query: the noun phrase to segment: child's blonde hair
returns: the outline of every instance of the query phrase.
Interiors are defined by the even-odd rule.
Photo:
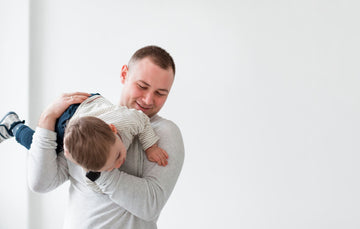
[[[66,149],[71,155],[72,158],[80,165],[86,169],[93,171],[99,171],[105,164],[109,155],[110,149],[113,144],[115,144],[116,136],[107,123],[100,119],[95,117],[89,116],[78,118],[70,121],[67,126],[65,131],[64,138],[64,145]]]

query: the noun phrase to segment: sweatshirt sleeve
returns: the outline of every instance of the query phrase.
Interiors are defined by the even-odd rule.
[[[144,162],[143,173],[141,177],[137,177],[118,170],[114,170],[110,172],[102,172],[101,176],[96,182],[102,191],[106,194],[116,203],[130,212],[134,215],[146,221],[156,221],[161,211],[168,199],[175,186],[179,175],[181,171],[184,159],[184,147],[182,137],[180,131],[176,125],[169,121],[169,123],[156,131],[160,138],[158,145],[165,150],[166,150],[169,155],[168,165],[164,167],[156,164],[145,159]]]
[[[69,177],[68,172],[68,167],[66,159],[62,153],[57,155],[56,152],[57,143],[56,142],[56,133],[52,131],[43,128],[37,127],[33,136],[33,141],[29,153],[27,162],[28,168],[28,184],[30,189],[35,192],[47,192],[51,191],[67,181]]]

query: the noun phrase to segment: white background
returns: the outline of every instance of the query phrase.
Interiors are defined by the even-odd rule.
[[[41,110],[63,92],[77,91],[98,92],[117,104],[120,93],[120,69],[137,49],[150,44],[159,45],[171,53],[176,62],[177,72],[172,92],[160,115],[176,122],[182,130],[186,151],[184,167],[176,187],[157,224],[162,229],[204,228],[289,229],[304,228],[311,229],[360,228],[360,197],[359,168],[360,110],[359,105],[360,63],[360,4],[357,0],[249,1],[242,0],[196,1],[173,1],[57,0],[0,0],[0,117],[10,110],[16,110],[34,129]],[[61,229],[66,205],[68,183],[48,194],[34,194],[26,188],[26,151],[12,139],[0,144],[0,228]]]

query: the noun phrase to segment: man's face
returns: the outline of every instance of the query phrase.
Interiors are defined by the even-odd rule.
[[[149,58],[144,58],[131,66],[129,70],[126,65],[122,67],[121,77],[121,81],[123,85],[120,101],[120,105],[135,109],[140,110],[148,116],[151,117],[156,114],[157,114],[164,104],[167,98],[174,80],[174,75],[171,68],[165,70],[154,64],[153,64]]]

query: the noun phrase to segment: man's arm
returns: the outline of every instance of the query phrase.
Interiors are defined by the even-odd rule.
[[[172,122],[164,120],[165,124],[161,124],[160,128],[155,128],[156,132],[160,138],[159,143],[159,147],[163,148],[169,155],[168,164],[166,167],[160,166],[145,159],[144,162],[144,168],[142,177],[133,176],[118,170],[114,170],[110,172],[103,172],[100,178],[96,182],[105,194],[108,194],[113,201],[136,216],[147,221],[152,221],[156,220],[174,188],[179,175],[181,171],[184,159],[184,147],[182,137],[179,128]]]
[[[55,125],[56,121],[71,104],[80,103],[87,99],[89,95],[88,93],[77,92],[73,93],[65,93],[48,106],[41,114],[36,130],[33,137],[33,141],[29,151],[28,164],[28,182],[30,189],[36,192],[47,192],[54,189],[66,181],[69,177],[66,159],[61,152],[58,156],[56,153],[56,147],[57,145],[56,140]]]
[[[33,142],[29,151],[28,162],[28,182],[29,188],[33,191],[42,193],[51,191],[59,186],[65,182],[69,178],[67,162],[63,154],[61,152],[58,156],[56,153],[56,149],[57,145],[56,140],[56,133],[52,131],[43,128],[37,127],[33,137]]]

